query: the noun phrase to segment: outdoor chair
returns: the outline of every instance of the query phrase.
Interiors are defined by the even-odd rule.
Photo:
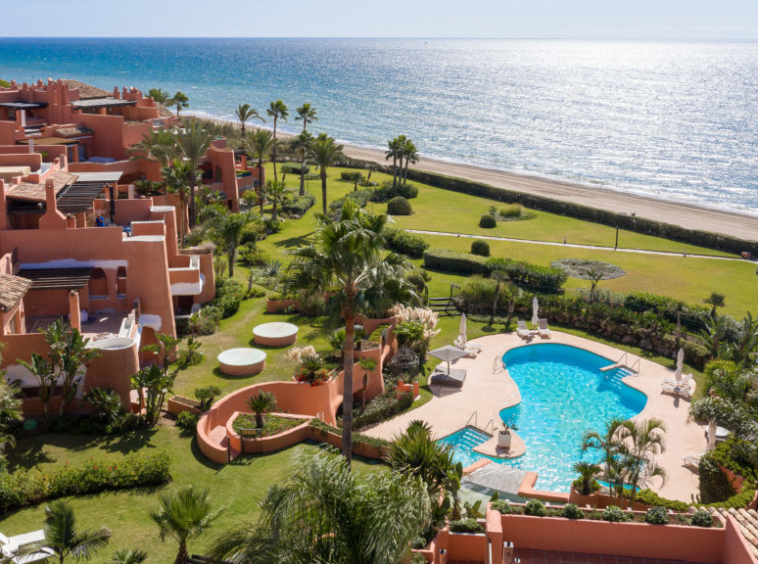
[[[551,336],[551,332],[548,326],[547,319],[539,319],[539,327],[538,332],[541,337],[545,337],[550,338]]]
[[[672,384],[662,383],[662,393],[664,393],[680,397],[687,399],[691,399],[692,393],[691,385],[688,381],[686,384]]]
[[[662,379],[662,385],[683,386],[689,386],[693,378],[692,374],[687,374],[682,376],[678,382],[675,378],[666,378]]]
[[[482,347],[478,345],[465,342],[459,335],[454,342],[454,346],[459,349],[468,352],[467,357],[474,358],[482,351]]]
[[[517,335],[523,339],[527,339],[531,337],[531,333],[527,326],[525,321],[521,320],[517,320]]]
[[[684,466],[693,469],[698,470],[699,466],[700,459],[705,455],[705,452],[695,455],[688,455],[683,457],[683,462]]]

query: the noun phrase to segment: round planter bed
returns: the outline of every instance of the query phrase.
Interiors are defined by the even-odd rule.
[[[218,355],[217,359],[220,364],[220,370],[225,374],[233,376],[247,376],[259,373],[265,368],[266,353],[258,349],[250,348],[236,348],[224,351]]]
[[[292,345],[296,342],[299,327],[293,324],[284,322],[272,322],[256,326],[253,330],[255,344],[272,347],[282,347]]]

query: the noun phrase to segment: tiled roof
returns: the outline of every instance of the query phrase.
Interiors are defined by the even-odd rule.
[[[720,512],[723,514],[728,514],[733,516],[737,522],[741,533],[748,542],[754,556],[758,559],[758,512],[752,509],[747,510],[743,508],[737,509],[731,508],[727,510],[721,507]]]
[[[0,308],[3,312],[7,312],[13,309],[23,298],[31,286],[33,281],[21,277],[8,274],[0,274]]]
[[[64,83],[69,85],[72,88],[79,90],[79,95],[81,100],[88,99],[110,97],[114,93],[77,80],[63,80]]]
[[[41,201],[45,201],[46,197],[45,184],[23,182],[18,185],[12,186],[7,194],[10,198]],[[73,183],[78,179],[78,175],[60,171],[49,174],[48,178],[53,180],[56,195],[66,186]]]

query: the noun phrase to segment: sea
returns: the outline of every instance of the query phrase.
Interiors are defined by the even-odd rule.
[[[302,127],[293,119],[295,107],[309,101],[317,110],[319,119],[311,128],[314,132],[326,132],[345,143],[382,149],[390,138],[405,133],[425,157],[568,181],[758,215],[758,42],[691,42],[416,39],[78,39],[0,39],[0,79],[23,81],[52,78],[73,78],[110,90],[116,85],[182,91],[190,97],[190,113],[232,120],[238,104],[249,103],[263,113],[270,102],[282,98],[293,114],[280,129],[296,133]]]

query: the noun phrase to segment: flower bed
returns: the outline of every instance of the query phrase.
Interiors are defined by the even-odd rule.
[[[257,430],[256,428],[255,415],[247,413],[240,413],[234,421],[232,426],[235,432],[243,436],[245,431],[255,429],[256,430],[255,437],[264,437],[278,435],[303,424],[303,420],[270,414],[264,416],[264,426],[262,430]]]
[[[326,368],[315,371],[310,371],[300,367],[293,377],[295,381],[303,383],[308,383],[313,387],[326,384],[331,379],[330,373]]]

